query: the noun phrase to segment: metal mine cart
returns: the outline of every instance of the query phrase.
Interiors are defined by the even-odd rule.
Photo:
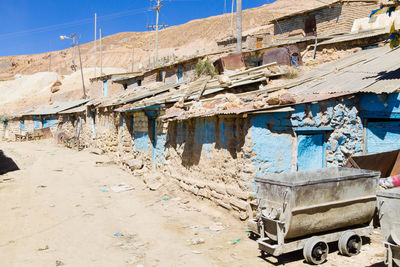
[[[377,192],[378,203],[377,201],[378,210],[378,214],[380,222],[382,233],[383,238],[383,242],[386,248],[385,263],[389,265],[390,267],[395,266],[400,266],[400,187],[391,189]]]
[[[327,168],[310,171],[305,171],[282,174],[274,174],[267,177],[255,177],[257,189],[258,207],[257,219],[249,221],[249,229],[260,237],[257,241],[262,252],[277,256],[290,252],[302,249],[304,257],[308,263],[319,264],[326,260],[328,253],[328,243],[338,241],[339,252],[343,255],[350,256],[360,253],[362,242],[361,236],[370,235],[373,229],[372,222],[376,206],[376,193],[380,172],[346,168]]]

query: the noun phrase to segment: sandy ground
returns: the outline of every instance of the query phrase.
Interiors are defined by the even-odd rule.
[[[0,266],[195,266],[305,266],[301,252],[291,253],[278,259],[271,257],[261,258],[255,241],[248,238],[245,224],[237,221],[224,210],[207,201],[201,201],[179,190],[168,190],[161,188],[157,191],[149,191],[143,183],[122,170],[116,165],[96,165],[96,161],[108,162],[106,156],[93,155],[86,151],[79,152],[54,145],[49,141],[18,143],[0,143],[1,150],[18,164],[20,170],[0,176]],[[383,266],[383,249],[378,232],[371,237],[371,243],[364,245],[360,254],[351,258],[340,256],[333,246],[325,266]],[[113,191],[113,186],[124,183],[135,189],[118,193]],[[204,243],[195,245],[190,243],[203,238]],[[216,232],[214,226],[221,226],[221,222],[224,229]],[[237,239],[241,239],[236,244],[232,242]]]

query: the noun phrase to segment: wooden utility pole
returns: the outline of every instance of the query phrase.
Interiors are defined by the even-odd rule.
[[[96,77],[97,58],[97,13],[95,13],[95,17],[94,34],[94,59],[95,63],[94,70],[94,77]]]
[[[102,60],[102,36],[101,27],[99,30],[100,47],[100,75],[101,77],[103,72],[102,69],[103,65]]]
[[[236,14],[237,22],[236,28],[237,26],[237,52],[240,53],[242,52],[242,2],[241,0],[237,0],[237,10]]]

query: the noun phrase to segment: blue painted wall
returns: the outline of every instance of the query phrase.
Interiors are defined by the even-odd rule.
[[[321,133],[316,134],[298,134],[298,155],[297,170],[301,171],[304,170],[312,170],[321,168],[325,167],[324,162],[325,164],[325,134]]]
[[[373,118],[400,118],[400,94],[396,93],[391,94],[379,94],[381,95],[373,94],[362,94],[359,101],[360,113],[362,117]]]
[[[140,152],[145,153],[149,152],[150,144],[149,146],[150,140],[148,133],[139,132],[135,132],[134,134],[134,138],[135,150]]]
[[[153,149],[153,154],[152,152],[153,160],[153,165],[154,163],[158,163],[162,164],[165,162],[166,158],[167,151],[166,146],[168,138],[167,135],[157,135],[155,148],[154,146]]]
[[[33,122],[35,131],[36,130],[41,128],[42,126],[42,122],[40,117],[38,116],[33,116]]]
[[[377,153],[385,151],[400,149],[400,121],[394,121],[390,122],[369,122],[367,125],[367,135],[366,146],[367,154]]]
[[[52,127],[53,126],[57,125],[58,121],[58,119],[54,116],[42,116],[42,128]]]
[[[108,93],[107,81],[103,81],[103,96],[106,97],[107,97]]]
[[[286,172],[291,170],[292,152],[291,145],[292,147],[293,140],[292,135],[285,133],[281,134],[273,133],[267,128],[267,123],[276,126],[280,125],[281,121],[286,122],[285,117],[288,113],[274,113],[272,114],[261,114],[256,116],[251,119],[251,127],[252,149],[256,156],[254,159],[254,163],[257,169],[257,175],[272,173],[277,173]]]
[[[207,158],[212,159],[211,150],[213,148],[215,140],[215,120],[213,119],[206,119],[200,118],[196,120],[195,124],[195,128],[194,139],[196,148],[195,149],[196,151],[200,151],[204,150],[207,156]]]

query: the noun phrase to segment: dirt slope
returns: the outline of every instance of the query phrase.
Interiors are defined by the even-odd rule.
[[[217,16],[194,20],[184,24],[171,27],[160,31],[160,57],[170,56],[174,55],[178,57],[187,56],[191,55],[197,52],[203,53],[217,50],[216,41],[230,34],[230,22],[231,18],[230,14],[226,14]],[[129,70],[131,63],[131,48],[127,48],[127,45],[135,47],[135,63],[141,62],[146,67],[148,60],[148,52],[147,52],[149,40],[151,45],[151,55],[154,56],[154,46],[155,32],[123,32],[103,38],[103,66],[107,67],[122,68]],[[72,72],[70,67],[72,56],[72,49],[67,49],[48,53],[29,55],[4,57],[0,58],[0,80],[11,79],[16,73],[29,74],[51,71],[60,74],[67,74]],[[256,8],[248,9],[243,12],[243,32],[267,24],[275,17],[303,10],[314,8],[323,5],[323,1],[313,0],[278,0],[272,4],[267,4]],[[94,43],[88,43],[81,46],[84,67],[93,67],[95,62],[94,57]],[[98,65],[101,57],[97,55]],[[325,0],[324,2],[332,2],[332,0]],[[51,69],[49,65],[50,60],[51,56]],[[78,63],[78,58],[75,58],[75,62]]]

